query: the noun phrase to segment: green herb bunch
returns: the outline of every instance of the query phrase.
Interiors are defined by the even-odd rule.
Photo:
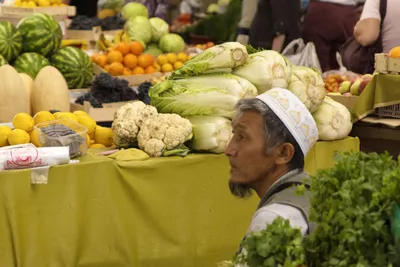
[[[366,154],[361,152],[353,153],[346,152],[335,155],[336,164],[334,168],[319,171],[317,175],[311,178],[312,205],[310,219],[318,224],[315,231],[304,239],[304,243],[307,254],[308,267],[315,267],[341,266],[345,267],[400,266],[395,250],[395,241],[390,226],[394,205],[400,201],[400,171],[399,162],[394,160],[388,153],[379,155],[375,153]]]
[[[267,225],[266,229],[250,234],[242,243],[242,250],[235,258],[233,262],[237,266],[260,267],[297,267],[305,263],[305,252],[302,245],[302,235],[299,229],[291,227],[289,221],[279,217],[271,224]]]

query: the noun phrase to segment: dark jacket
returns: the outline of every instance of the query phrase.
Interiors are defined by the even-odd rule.
[[[76,7],[76,15],[79,16],[96,17],[97,15],[97,8],[98,0],[71,0],[70,5]]]
[[[256,48],[272,49],[272,40],[277,36],[283,34],[286,36],[283,48],[292,41],[301,37],[300,28],[300,0],[259,0],[256,14],[252,22],[250,29],[249,44]]]

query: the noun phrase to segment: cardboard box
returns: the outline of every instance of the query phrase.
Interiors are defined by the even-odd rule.
[[[128,81],[130,86],[137,86],[147,81],[149,82],[153,79],[161,78],[164,74],[160,72],[155,72],[157,73],[149,74],[138,75],[120,76],[116,76],[116,78],[124,79]],[[94,72],[97,76],[98,75],[103,72],[105,72],[106,71],[96,64],[93,64]]]
[[[400,58],[392,58],[387,55],[388,54],[382,53],[378,53],[380,54],[375,54],[375,70],[381,73],[399,74],[400,72]]]
[[[85,100],[84,105],[82,105],[74,103],[70,103],[70,108],[72,113],[73,112],[79,110],[85,111],[87,114],[97,122],[112,122],[114,119],[115,112],[122,106],[129,102],[106,103],[102,103],[103,108],[96,108],[92,107],[90,103],[86,101]]]
[[[359,96],[352,96],[334,95],[329,95],[327,96],[333,99],[333,100],[342,104],[343,104],[351,113],[357,101],[358,97]]]

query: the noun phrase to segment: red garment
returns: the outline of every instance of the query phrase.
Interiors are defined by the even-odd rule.
[[[357,20],[357,14],[354,6],[349,6],[326,2],[311,1],[309,4],[307,13],[306,13],[302,31],[302,37],[305,42],[314,42],[322,70],[323,71],[333,70],[339,68],[336,57],[336,52],[338,52],[343,44],[353,35],[353,31]]]

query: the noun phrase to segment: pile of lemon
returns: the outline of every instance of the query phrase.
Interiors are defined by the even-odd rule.
[[[12,122],[14,129],[13,129],[8,126],[0,126],[0,147],[12,145],[17,145],[31,143],[37,147],[40,147],[39,136],[39,130],[34,129],[35,125],[45,122],[64,119],[69,119],[74,121],[87,128],[87,137],[86,135],[87,143],[89,148],[98,148],[113,147],[113,134],[110,128],[99,126],[85,111],[65,112],[58,112],[53,114],[47,111],[40,111],[33,117],[26,113],[19,113],[15,115]]]
[[[51,7],[66,6],[66,4],[64,4],[62,0],[17,0],[14,2],[14,6],[19,7],[33,8],[36,7]]]
[[[184,63],[190,59],[190,56],[187,54],[182,52],[177,54],[174,53],[162,54],[158,56],[156,61],[154,64],[156,70],[166,73],[171,72],[178,69],[182,67]]]

